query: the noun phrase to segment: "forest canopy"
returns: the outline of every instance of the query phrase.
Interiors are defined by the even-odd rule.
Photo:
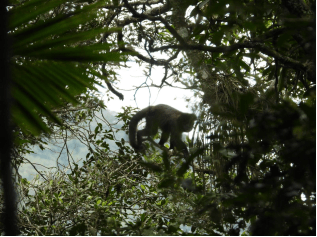
[[[316,235],[316,2],[312,0],[203,0],[23,0],[11,0],[2,2],[3,20],[2,24],[4,79],[0,100],[3,109],[2,124],[6,125],[1,138],[1,167],[0,212],[3,218],[0,224],[1,233],[31,235]],[[154,81],[148,87],[180,87],[194,93],[197,103],[191,106],[198,117],[193,130],[184,139],[191,155],[184,158],[182,152],[157,145],[155,141],[146,139],[146,153],[136,153],[130,146],[127,139],[116,136],[118,131],[127,134],[130,120],[138,109],[127,106],[119,109],[114,124],[105,116],[108,104],[114,103],[114,96],[126,100],[124,91],[120,91],[120,70],[127,67],[127,61],[134,61],[144,68],[144,80],[151,77],[151,70],[155,67],[162,68],[164,72],[159,81]],[[49,150],[52,145],[59,147],[55,169],[38,169],[43,164],[27,159],[36,149]],[[21,175],[21,167],[29,163],[39,175],[30,181]],[[74,140],[85,146],[87,151],[74,158],[68,146]],[[109,88],[106,100],[98,93],[98,86]],[[68,164],[61,164],[59,159],[64,152]],[[114,150],[110,143],[116,143]]]

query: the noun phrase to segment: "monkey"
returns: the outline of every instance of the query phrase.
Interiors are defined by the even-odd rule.
[[[182,132],[188,132],[193,129],[194,122],[197,118],[195,114],[184,113],[174,108],[164,104],[160,104],[155,106],[150,106],[143,109],[135,114],[130,121],[129,128],[129,138],[130,144],[136,151],[140,151],[144,150],[144,146],[142,143],[142,136],[154,136],[158,131],[159,127],[162,131],[161,139],[158,144],[163,146],[170,136],[170,149],[174,149],[174,147],[183,152],[185,157],[188,157],[189,155],[186,145],[181,139],[182,135]],[[139,121],[144,118],[146,119],[146,127],[142,130],[136,132]]]

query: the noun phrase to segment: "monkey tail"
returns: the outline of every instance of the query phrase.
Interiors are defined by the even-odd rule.
[[[129,140],[130,144],[133,148],[137,150],[141,150],[142,148],[142,141],[137,141],[136,136],[137,130],[137,126],[140,120],[141,120],[146,117],[147,113],[148,107],[146,111],[146,109],[144,109],[138,112],[134,115],[130,121],[129,128]]]

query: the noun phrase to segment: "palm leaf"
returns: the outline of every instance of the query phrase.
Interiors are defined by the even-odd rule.
[[[97,81],[95,76],[91,76],[88,72],[92,62],[99,63],[109,61],[117,61],[122,60],[121,55],[117,52],[113,53],[109,52],[109,45],[103,44],[94,44],[96,40],[105,30],[101,28],[84,30],[83,29],[88,22],[94,19],[99,8],[106,1],[99,1],[98,3],[89,5],[81,9],[52,17],[48,17],[52,10],[70,1],[64,0],[45,1],[41,0],[30,0],[10,10],[9,36],[13,42],[11,46],[12,57],[10,61],[13,81],[12,95],[14,99],[12,114],[13,120],[22,130],[37,134],[41,132],[48,132],[49,130],[44,121],[44,118],[59,124],[60,120],[52,113],[52,109],[63,105],[69,102],[77,104],[75,97],[90,90],[97,90],[95,85],[101,83]]]

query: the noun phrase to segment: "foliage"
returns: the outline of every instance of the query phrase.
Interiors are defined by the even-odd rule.
[[[52,1],[44,2],[32,0],[13,7],[10,36],[18,39],[12,45],[12,70],[15,86],[13,91],[16,102],[14,115],[17,125],[26,131],[52,130],[51,139],[29,135],[16,142],[17,165],[26,161],[25,154],[32,151],[31,145],[43,146],[54,140],[62,140],[62,150],[70,139],[77,139],[87,147],[88,153],[81,156],[84,161],[82,165],[72,160],[71,152],[67,151],[68,169],[41,173],[41,177],[31,181],[20,178],[18,183],[21,205],[19,211],[20,229],[24,235],[119,235],[249,235],[316,235],[316,162],[315,37],[315,1],[281,1],[269,0],[247,1],[191,1],[176,0],[172,1]],[[121,130],[99,116],[105,106],[86,89],[98,84],[97,74],[101,61],[119,60],[118,54],[109,52],[129,52],[140,63],[148,63],[146,77],[150,76],[153,65],[165,67],[165,73],[160,81],[153,82],[153,87],[172,86],[180,82],[185,88],[194,90],[202,102],[194,107],[199,113],[199,122],[191,139],[187,138],[188,144],[195,144],[187,161],[177,153],[158,148],[150,142],[145,155],[135,154],[123,139],[116,140],[115,131]],[[121,129],[126,132],[133,108],[128,107],[116,116],[123,124]],[[46,84],[38,82],[45,76],[47,80]],[[108,145],[114,141],[118,149]],[[16,136],[22,136],[17,128]],[[80,104],[72,106],[76,101]]]
[[[105,141],[113,140],[112,132],[102,127],[92,130],[90,145],[97,147],[88,153],[82,167],[72,163],[69,169],[45,174],[46,181],[36,179],[30,182],[24,179],[20,180],[19,189],[24,191],[21,200],[24,204],[19,216],[23,234],[34,235],[49,235],[54,234],[63,235],[90,234],[115,235],[119,234],[144,235],[163,234],[174,235],[190,233],[196,235],[237,234],[250,231],[255,234],[291,234],[311,235],[314,231],[314,215],[315,209],[313,193],[316,184],[310,180],[315,179],[314,116],[315,103],[303,103],[298,106],[290,101],[277,106],[269,113],[259,114],[249,122],[250,126],[246,131],[247,141],[241,145],[232,143],[225,147],[214,145],[213,154],[227,163],[219,173],[208,175],[205,170],[200,170],[195,166],[196,171],[188,171],[188,162],[183,162],[180,157],[165,153],[161,154],[156,152],[146,161],[141,162],[140,157],[132,154],[132,150],[123,140],[115,142],[120,149],[114,154]],[[205,160],[205,166],[212,171],[217,163],[215,156],[210,167]],[[238,134],[228,132],[228,137],[234,137]],[[304,154],[305,159],[298,159],[298,154]],[[124,119],[129,112],[117,116]],[[198,151],[191,157],[196,157],[203,151]],[[33,222],[28,222],[26,218],[31,218]],[[34,190],[34,196],[28,190]]]
[[[251,233],[255,235],[312,235],[316,232],[315,221],[315,213],[316,209],[315,202],[316,179],[315,118],[315,103],[301,103],[297,105],[290,101],[285,101],[273,107],[271,111],[260,113],[252,117],[244,134],[235,134],[232,127],[221,131],[227,131],[228,137],[246,136],[246,141],[237,143],[233,140],[226,145],[225,149],[231,151],[233,156],[229,158],[223,170],[223,174],[218,176],[216,181],[221,189],[228,191],[233,195],[221,201],[224,207],[233,210],[235,223],[243,223],[242,229],[249,220],[251,223]]]
[[[178,186],[170,190],[157,188],[162,182],[160,176],[150,172],[140,164],[140,157],[133,155],[130,147],[125,144],[124,140],[116,142],[119,148],[117,155],[113,156],[103,141],[106,136],[108,141],[114,139],[110,131],[95,129],[95,143],[100,145],[99,149],[92,150],[86,155],[86,159],[81,167],[74,162],[68,169],[45,173],[45,180],[41,180],[39,176],[31,182],[21,178],[19,184],[21,207],[19,214],[20,219],[21,233],[25,235],[116,235],[129,235],[178,234],[185,233],[180,228],[180,223],[186,223],[186,217],[191,218],[190,203],[186,196],[191,195]],[[184,216],[178,217],[178,212],[183,212]],[[35,194],[29,194],[32,189]]]
[[[11,65],[13,84],[12,95],[14,99],[13,114],[13,120],[24,132],[28,131],[35,135],[43,131],[48,132],[48,128],[43,120],[45,118],[60,124],[62,123],[51,110],[67,103],[77,104],[76,96],[89,90],[96,90],[96,84],[101,86],[101,81],[92,74],[93,62],[119,61],[120,53],[109,52],[109,45],[92,43],[98,35],[106,31],[100,28],[92,31],[88,26],[95,18],[101,2],[84,7],[79,4],[68,2],[64,0],[56,1],[50,1],[28,0],[10,9],[9,35],[12,40],[11,49]]]

